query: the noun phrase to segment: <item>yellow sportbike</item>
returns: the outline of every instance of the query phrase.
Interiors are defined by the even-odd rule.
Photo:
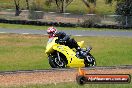
[[[45,53],[49,56],[48,57],[49,63],[52,68],[58,68],[73,67],[85,67],[94,66],[96,65],[95,60],[95,59],[90,53],[91,48],[83,48],[82,52],[84,52],[86,54],[84,58],[84,55],[83,58],[80,54],[79,56],[79,52],[77,52],[74,48],[72,49],[67,46],[64,45],[66,44],[60,44],[56,41],[58,41],[58,37],[53,37],[55,38],[50,38],[47,44]],[[85,41],[80,41],[82,42],[77,42],[80,47],[82,48],[82,46],[84,42]]]

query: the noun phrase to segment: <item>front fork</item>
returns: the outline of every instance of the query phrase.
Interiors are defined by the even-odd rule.
[[[63,66],[64,65],[61,60],[59,52],[57,52],[57,57],[59,58],[55,58],[56,65],[57,63],[59,66]],[[58,59],[58,60],[57,61],[57,59]]]
[[[61,61],[60,58],[59,52],[57,52],[57,56],[59,61]]]

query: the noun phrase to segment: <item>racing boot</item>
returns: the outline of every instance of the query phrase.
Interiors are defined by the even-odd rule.
[[[84,50],[79,47],[77,49],[77,57],[78,55],[81,59],[82,58],[86,57],[86,54],[88,53],[84,52]]]

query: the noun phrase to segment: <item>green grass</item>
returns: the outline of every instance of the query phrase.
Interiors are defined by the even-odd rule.
[[[132,55],[131,51],[132,53],[132,38],[116,37],[82,37],[78,39],[77,37],[78,42],[80,40],[84,40],[87,45],[89,45],[93,46],[92,54],[93,54],[96,59],[97,63],[97,65],[108,66],[113,65],[117,65],[132,64],[131,58],[132,58],[131,54]]]
[[[48,63],[47,57],[44,51],[45,51],[46,43],[48,39],[47,36],[33,35],[26,35],[8,34],[0,34],[0,71],[19,70],[23,70],[42,69],[49,69],[50,67]],[[83,46],[91,45],[93,48],[91,52],[94,57],[96,58],[97,66],[113,66],[120,65],[131,65],[132,63],[132,38],[124,37],[76,37],[74,38],[78,41],[84,40],[85,41],[85,45]]]
[[[109,15],[110,14],[114,14],[115,12],[116,6],[116,2],[112,2],[114,3],[110,5],[111,4],[105,4],[105,0],[97,0],[97,2],[96,13],[101,15],[102,14]]]
[[[97,4],[95,9],[95,13],[98,14],[114,14],[115,8],[115,2],[111,5],[105,4],[105,0],[97,0]],[[75,0],[67,7],[66,11],[68,12],[75,13],[81,13],[79,14],[85,13],[85,14],[89,13],[89,10],[81,0]],[[90,6],[93,7],[93,5]]]
[[[78,85],[77,83],[73,82],[71,83],[62,83],[52,84],[42,85],[38,84],[34,85],[20,86],[12,87],[7,87],[10,88],[131,88],[132,87],[132,83],[128,84],[86,84],[82,86],[83,85]]]
[[[14,7],[14,2],[11,0],[0,0],[0,10],[3,9],[13,9]]]
[[[46,43],[46,39],[48,38],[43,37],[45,38],[43,38],[39,36],[38,38],[34,37],[36,38],[19,36],[14,36],[8,35],[11,37],[7,37],[7,36],[3,38],[0,38],[1,42],[0,40],[0,68],[1,71],[6,70],[18,70],[22,69],[20,70],[36,69],[44,69],[49,68],[48,59],[47,61],[46,56],[44,52],[45,47]],[[1,34],[0,36],[2,36]]]
[[[41,30],[39,29],[44,30],[45,30],[50,26],[38,26],[30,25],[26,25],[16,24],[18,25],[14,24],[8,24],[0,23],[0,28],[14,29],[32,29]]]
[[[19,29],[17,30],[22,29],[28,29],[41,30],[48,30],[46,29],[50,26],[42,26],[28,25],[14,24],[10,24],[0,23],[0,28],[13,29]],[[127,29],[116,29],[102,28],[89,28],[75,27],[77,28],[69,27],[55,27],[59,30],[92,30],[101,31],[99,30],[108,31],[131,31],[131,29],[127,30],[129,29],[125,30]]]

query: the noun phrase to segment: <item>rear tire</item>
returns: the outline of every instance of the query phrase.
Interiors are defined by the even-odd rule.
[[[61,61],[60,62],[57,56],[58,55],[51,55],[49,56],[48,57],[50,66],[53,68],[65,68],[66,67],[66,63],[60,56]]]

